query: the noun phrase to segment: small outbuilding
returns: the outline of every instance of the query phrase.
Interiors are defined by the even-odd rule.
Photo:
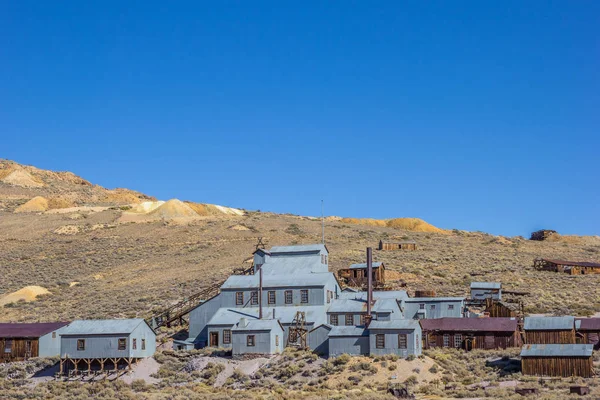
[[[586,344],[590,344],[594,346],[594,350],[600,350],[600,318],[577,318],[575,322],[576,324],[576,337],[577,343]]]
[[[156,345],[156,337],[155,333],[144,319],[117,319],[113,320],[80,320],[74,321],[61,333],[60,372],[67,372],[72,369],[76,373],[85,371],[89,373],[93,370],[103,372],[107,370],[117,370],[121,367],[131,368],[132,363],[142,358],[150,357],[155,353]]]
[[[281,353],[285,346],[284,339],[284,328],[277,319],[253,319],[241,318],[237,324],[231,330],[232,335],[231,342],[232,354],[234,357],[246,354],[261,354],[268,355]]]
[[[422,336],[420,323],[415,320],[398,319],[394,320],[373,320],[369,325],[370,351],[370,355],[378,355],[395,354],[403,358],[405,358],[411,355],[417,356],[421,355],[421,340]]]
[[[54,357],[60,355],[60,334],[70,322],[55,322],[53,323],[0,323],[0,362],[5,362],[22,361],[34,357]]]
[[[592,357],[593,349],[593,345],[585,344],[527,344],[522,349],[521,354],[523,375],[569,377],[576,376],[588,378],[593,376],[593,361]]]
[[[380,240],[378,250],[403,250],[412,251],[417,250],[417,245],[416,241],[412,240],[398,241],[397,242]]]
[[[575,318],[572,316],[563,316],[561,317],[526,317],[524,321],[525,341],[526,344],[576,344],[575,325]]]
[[[600,274],[600,263],[583,261],[572,261],[540,258],[534,261],[534,267],[539,270],[543,270],[557,272],[561,272],[573,275]]]
[[[477,301],[484,301],[487,299],[498,300],[496,301],[502,300],[501,289],[501,283],[497,282],[472,282],[470,286],[471,299]]]
[[[423,331],[425,349],[447,347],[464,349],[468,351],[474,349],[505,349],[511,347],[520,347],[521,343],[518,326],[518,322],[516,318],[441,318],[437,319],[424,319],[419,321]]]
[[[368,280],[367,265],[366,263],[358,263],[356,264],[352,264],[349,268],[338,270],[338,276],[339,280],[349,286],[356,287],[362,287],[366,285]],[[373,272],[372,273],[372,282],[374,286],[377,286],[385,284],[385,265],[381,262],[373,262],[372,265]]]

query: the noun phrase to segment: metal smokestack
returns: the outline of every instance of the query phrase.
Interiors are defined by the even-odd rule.
[[[262,264],[259,268],[259,290],[258,294],[259,312],[259,319],[262,319],[263,315],[262,310],[262,294],[263,290],[262,289],[263,285],[263,281]]]
[[[372,248],[367,246],[367,321],[371,321],[371,309],[373,301],[372,286],[373,269],[372,262]]]

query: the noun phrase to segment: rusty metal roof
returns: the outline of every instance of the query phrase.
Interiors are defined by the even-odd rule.
[[[575,320],[580,322],[580,326],[577,328],[580,330],[590,330],[600,332],[600,318],[575,318],[577,319]]]
[[[63,327],[69,324],[71,322],[55,322],[51,323],[0,323],[0,337],[5,338],[38,338]]]
[[[589,267],[600,268],[600,263],[589,262],[577,261],[554,260],[552,259],[541,259],[544,261],[560,265],[568,266],[572,266]]]
[[[431,319],[424,319],[419,321],[421,324],[423,330],[432,331],[472,331],[495,332],[515,332],[517,329],[517,318],[463,318],[443,317],[445,318]]]

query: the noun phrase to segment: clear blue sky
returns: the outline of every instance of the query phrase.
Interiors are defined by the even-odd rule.
[[[170,2],[158,1],[49,2],[0,1],[0,157],[53,170],[69,170],[106,187],[129,187],[164,199],[173,198],[279,212],[318,216],[322,198],[328,215],[381,218],[420,217],[440,227],[483,231],[508,235],[526,235],[537,228],[552,228],[566,234],[600,234],[600,1],[504,1],[322,2],[256,1]]]

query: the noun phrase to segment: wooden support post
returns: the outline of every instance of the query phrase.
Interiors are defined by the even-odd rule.
[[[91,360],[89,359],[84,360],[87,362],[88,367],[87,371],[89,375],[91,372]]]
[[[74,374],[76,375],[78,371],[78,365],[79,359],[75,359],[73,360],[74,366]]]
[[[132,370],[132,360],[130,356],[127,360],[128,364],[128,371],[131,372]]]
[[[60,360],[59,375],[62,375],[63,373],[63,364],[64,362],[62,358]]]

